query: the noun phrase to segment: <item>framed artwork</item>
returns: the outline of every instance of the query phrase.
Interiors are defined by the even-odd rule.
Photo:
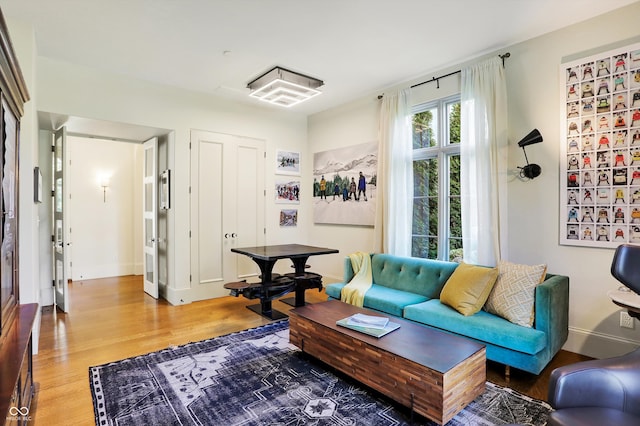
[[[599,247],[616,247],[623,243],[640,243],[640,42],[632,45],[583,58],[561,65],[560,76],[562,99],[561,134],[560,244]]]
[[[276,153],[276,174],[296,175],[299,176],[300,174],[300,153],[291,151],[279,150]]]
[[[314,223],[373,226],[375,219],[378,147],[378,142],[360,144],[327,151],[314,153],[313,177]]]
[[[160,209],[166,210],[170,209],[170,170],[168,169],[162,172],[160,176]]]
[[[300,180],[291,180],[289,181],[281,181],[275,183],[275,199],[276,203],[287,204],[299,204],[300,188]]]
[[[293,227],[297,226],[298,216],[298,209],[282,209],[280,212],[280,218],[279,223],[281,227]]]
[[[34,166],[34,203],[41,203],[42,201],[42,174],[40,169],[37,165],[35,168]]]

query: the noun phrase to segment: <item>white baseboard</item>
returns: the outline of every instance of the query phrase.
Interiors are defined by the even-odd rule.
[[[45,287],[41,287],[40,290],[40,303],[41,307],[44,306],[52,306],[54,303],[54,293],[53,286],[49,286]]]
[[[640,341],[622,338],[618,336],[610,335],[573,327],[569,327],[569,335],[567,341],[562,349],[599,359],[622,355],[630,352],[640,346]]]

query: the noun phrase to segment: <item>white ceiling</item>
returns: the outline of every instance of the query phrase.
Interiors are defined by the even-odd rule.
[[[38,55],[195,91],[224,96],[273,108],[248,97],[247,82],[276,65],[324,79],[323,94],[295,107],[296,112],[312,114],[370,94],[428,73],[633,3],[638,0],[0,0],[0,6],[7,20],[15,19],[34,24]]]

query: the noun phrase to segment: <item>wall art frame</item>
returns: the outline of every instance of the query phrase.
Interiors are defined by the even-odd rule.
[[[300,180],[295,179],[286,181],[280,180],[275,182],[275,202],[279,204],[300,204]]]
[[[346,146],[340,148],[313,153],[313,190],[314,224],[328,224],[366,226],[374,226],[377,203],[377,177],[378,155],[378,141]]]
[[[280,213],[279,222],[280,227],[296,227],[298,220],[298,209],[281,209]]]
[[[41,170],[39,166],[35,166],[34,169],[34,203],[42,203],[43,199],[43,192],[42,188],[43,182],[43,178]]]
[[[561,113],[560,156],[560,244],[593,247],[614,248],[623,243],[640,244],[640,42],[560,64]]]
[[[160,209],[165,210],[169,210],[171,206],[170,187],[171,177],[171,173],[170,169],[166,169],[161,173],[160,178]]]
[[[277,150],[276,155],[276,169],[275,173],[282,175],[289,175],[300,176],[300,153],[298,152],[282,150]]]

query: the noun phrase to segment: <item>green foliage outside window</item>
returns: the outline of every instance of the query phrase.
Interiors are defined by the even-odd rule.
[[[413,161],[414,183],[414,199],[412,233],[412,256],[417,257],[437,259],[439,255],[439,245],[444,244],[448,247],[443,252],[448,254],[448,260],[458,260],[462,258],[462,241],[460,191],[460,157],[458,149],[447,149],[445,147],[460,143],[460,102],[452,102],[435,105],[415,114],[413,118],[413,148],[421,153]],[[439,131],[438,111],[446,109],[447,124],[448,134]],[[445,217],[448,225],[445,237],[440,234],[440,221]],[[443,179],[440,173],[447,173],[447,179]],[[441,204],[441,194],[445,197]],[[439,211],[446,208],[448,211]],[[446,188],[440,188],[446,184]]]

